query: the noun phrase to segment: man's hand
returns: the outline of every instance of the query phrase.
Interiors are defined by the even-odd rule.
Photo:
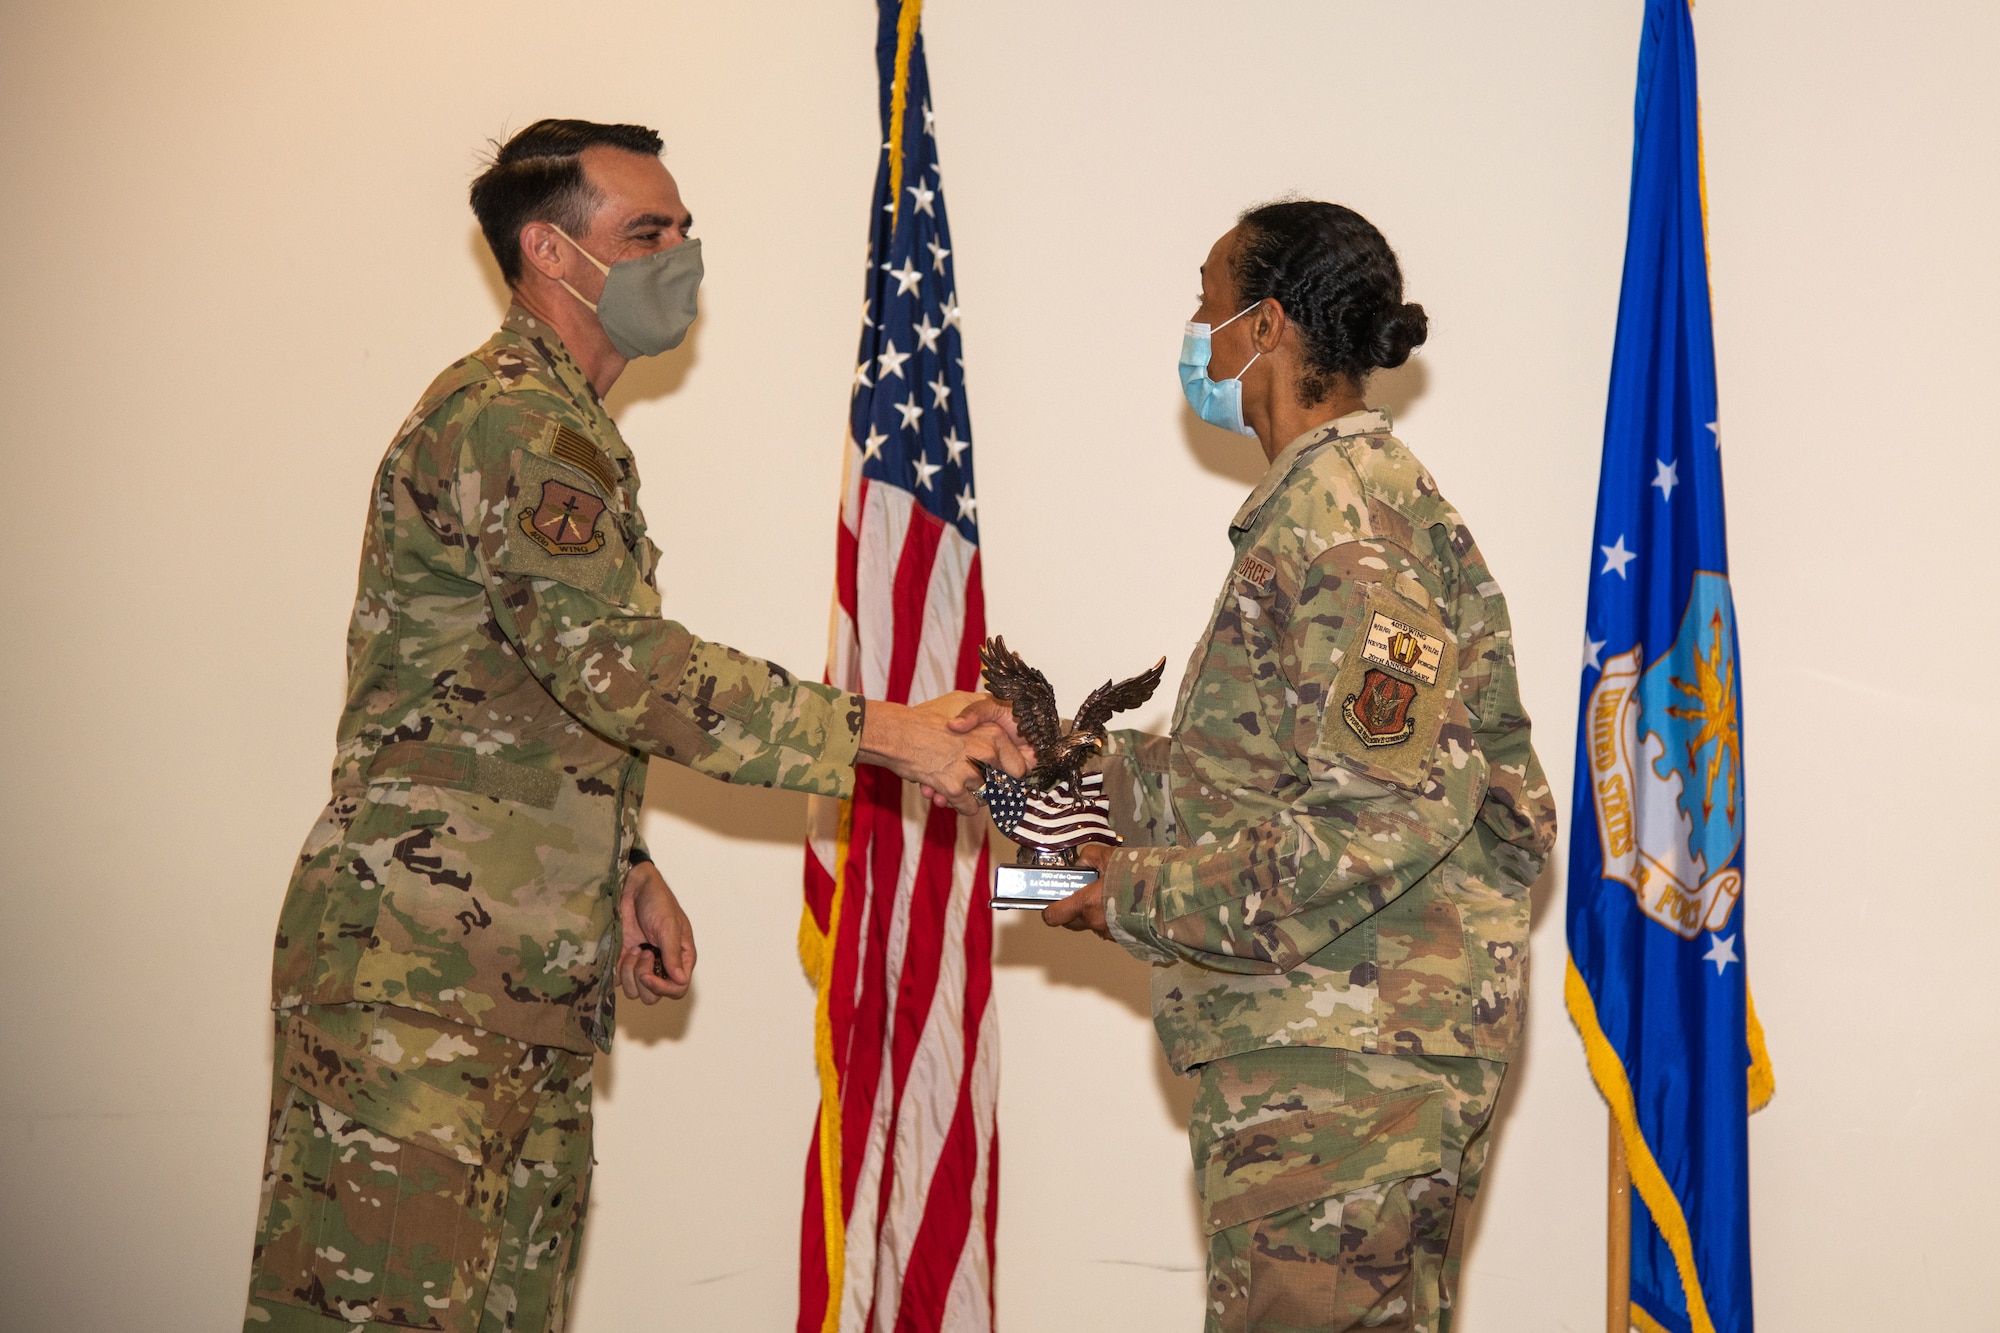
[[[1045,924],[1075,931],[1089,930],[1105,940],[1110,938],[1105,912],[1102,876],[1108,866],[1113,849],[1103,844],[1092,843],[1079,848],[1077,855],[1080,863],[1098,871],[1100,878],[1075,893],[1044,908],[1042,914]]]
[[[1015,725],[1010,704],[999,701],[990,694],[960,692],[944,697],[963,704],[947,723],[952,732],[962,735],[977,733],[982,730],[997,730],[1016,748],[1025,766],[1021,773],[1007,768],[1010,775],[1018,778],[1035,767],[1038,758],[1035,749],[1022,740]],[[923,786],[923,795],[936,806],[942,807],[948,804],[945,798],[931,787]]]
[[[697,956],[691,925],[657,867],[649,861],[632,867],[623,880],[619,905],[622,945],[616,968],[622,989],[627,997],[652,1006],[661,998],[680,999],[688,993]]]
[[[1036,758],[1034,749],[1023,740],[1018,731],[1010,704],[1000,701],[990,694],[960,694],[951,697],[968,700],[948,724],[953,732],[968,733],[987,725],[999,727],[1026,758],[1030,768],[1034,766]]]
[[[974,793],[984,782],[980,764],[998,767],[1014,776],[1023,776],[1032,765],[1005,730],[997,725],[976,726],[965,730],[955,729],[950,723],[979,696],[957,691],[914,707],[873,700],[867,702],[859,760],[887,767],[907,781],[920,784],[933,799],[970,816],[982,810]]]

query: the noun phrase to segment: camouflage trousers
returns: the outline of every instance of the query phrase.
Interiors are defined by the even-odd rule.
[[[1464,1242],[1461,1208],[1475,1197],[1483,1169],[1490,1117],[1505,1066],[1472,1058],[1367,1055],[1336,1049],[1286,1046],[1224,1058],[1203,1065],[1189,1129],[1209,1246],[1206,1333],[1282,1333],[1360,1329],[1447,1333]]]
[[[269,1142],[245,1323],[246,1333],[330,1333],[376,1324],[460,1333],[553,1333],[565,1323],[585,1214],[591,1163],[591,1056],[517,1041],[407,1009],[353,1004],[295,1009],[279,1013]]]

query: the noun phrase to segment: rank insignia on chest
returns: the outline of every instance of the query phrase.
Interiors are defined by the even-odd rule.
[[[519,523],[521,530],[553,556],[587,556],[603,547],[606,537],[595,529],[605,507],[604,502],[588,492],[551,480],[543,482],[540,500],[534,508],[521,513]]]
[[[1396,745],[1409,739],[1414,734],[1416,723],[1409,715],[1411,705],[1417,698],[1417,687],[1371,667],[1366,672],[1359,692],[1348,696],[1342,706],[1342,717],[1365,745],[1372,747]]]

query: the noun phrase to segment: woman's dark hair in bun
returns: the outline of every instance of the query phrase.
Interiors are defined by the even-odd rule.
[[[1232,265],[1239,309],[1266,298],[1275,299],[1299,330],[1306,366],[1298,391],[1306,406],[1323,400],[1342,376],[1358,390],[1370,371],[1400,366],[1427,337],[1428,320],[1422,306],[1402,301],[1402,277],[1396,256],[1375,226],[1347,207],[1320,201],[1284,201],[1252,207],[1240,215],[1238,248]]]

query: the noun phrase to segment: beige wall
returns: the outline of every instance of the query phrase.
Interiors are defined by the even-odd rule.
[[[839,451],[876,141],[870,4],[103,4],[0,8],[0,365],[5,367],[4,879],[0,926],[0,1327],[25,1330],[219,1330],[240,1308],[268,1074],[264,978],[287,866],[323,797],[367,472],[427,378],[495,324],[499,293],[462,201],[480,143],[549,112],[657,124],[708,245],[704,315],[686,349],[631,373],[616,402],[644,469],[671,610],[704,633],[815,672],[823,658]],[[1754,1125],[1757,1269],[1765,1329],[1975,1327],[1991,1308],[1995,969],[1994,590],[1982,543],[1994,506],[2000,12],[1988,3],[1702,0],[1702,45],[1724,433],[1746,675],[1756,990],[1779,1073],[1778,1100]],[[979,452],[991,622],[1074,692],[1162,653],[1181,663],[1224,567],[1226,519],[1258,471],[1246,446],[1190,421],[1171,372],[1200,256],[1240,205],[1289,190],[1346,200],[1384,227],[1435,322],[1423,356],[1377,388],[1473,527],[1510,595],[1544,762],[1567,793],[1586,554],[1625,209],[1638,0],[1098,4],[933,0],[927,16]],[[701,782],[659,765],[647,829],[698,924],[704,960],[693,1000],[628,1021],[602,1074],[600,1171],[577,1328],[790,1328],[802,1162],[813,1104],[809,992],[794,960],[801,803]],[[1011,918],[998,931],[998,991],[1005,1033],[1000,1311],[1011,1329],[1197,1328],[1200,1260],[1181,1123],[1188,1087],[1164,1072],[1145,1017],[1144,970],[1109,947]],[[1562,895],[1554,879],[1537,895],[1537,984],[1463,1298],[1469,1333],[1600,1327],[1603,1114],[1560,1006]],[[1036,579],[1053,557],[1102,580]]]

